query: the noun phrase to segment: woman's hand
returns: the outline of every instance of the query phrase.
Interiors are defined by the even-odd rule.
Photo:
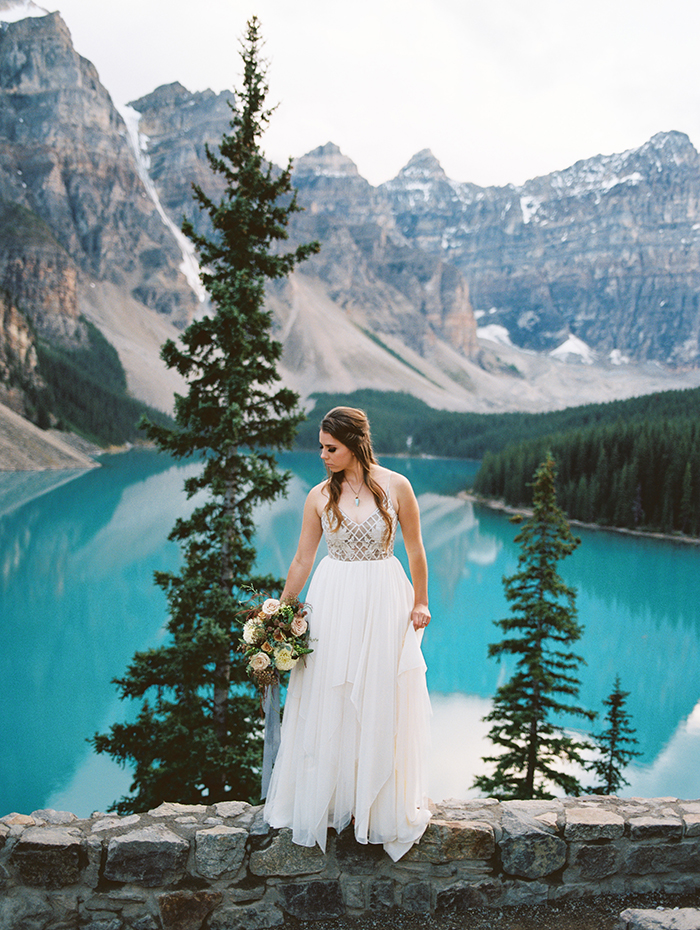
[[[411,613],[411,620],[415,630],[423,629],[430,623],[431,617],[427,604],[416,604]]]

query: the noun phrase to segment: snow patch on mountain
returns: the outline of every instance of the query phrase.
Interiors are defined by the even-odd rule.
[[[139,131],[140,114],[131,106],[123,106],[118,110],[125,122],[131,147],[136,160],[139,175],[149,196],[155,205],[164,223],[172,233],[181,249],[183,259],[180,269],[201,303],[206,300],[206,292],[201,282],[199,266],[194,246],[167,214],[161,204],[157,190],[150,176],[150,159],[147,153],[148,138]]]
[[[618,349],[613,349],[609,355],[609,361],[614,365],[625,365],[630,364],[630,358],[622,354],[622,352]]]
[[[536,214],[541,204],[541,200],[531,196],[520,196],[520,205],[524,224],[528,224],[530,221]]]
[[[0,0],[0,22],[7,23],[13,23],[31,17],[42,17],[48,15],[49,11],[37,5],[31,0]]]
[[[488,324],[481,327],[477,327],[477,337],[485,339],[498,344],[511,346],[512,344],[508,330],[504,326],[497,324]]]
[[[594,364],[596,357],[594,352],[585,342],[573,335],[569,335],[566,341],[548,354],[552,357],[565,361],[572,356],[579,359],[585,364]]]

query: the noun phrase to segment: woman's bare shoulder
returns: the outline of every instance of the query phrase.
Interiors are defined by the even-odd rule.
[[[324,480],[312,488],[307,495],[307,505],[313,505],[319,514],[324,508],[328,499],[328,492],[327,488],[329,480],[325,479]]]
[[[410,480],[400,473],[381,466],[376,466],[377,471],[373,475],[384,488],[390,487],[396,490],[402,490],[411,489]]]

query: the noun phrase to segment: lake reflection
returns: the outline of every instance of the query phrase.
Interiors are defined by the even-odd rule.
[[[122,717],[129,709],[118,701],[111,678],[122,675],[134,652],[160,642],[166,617],[165,597],[152,581],[153,571],[174,569],[180,553],[166,538],[176,517],[188,511],[181,483],[197,466],[176,464],[152,452],[135,452],[103,458],[103,468],[64,476],[66,483],[53,488],[43,479],[19,475],[0,475],[0,594],[1,598],[0,705],[4,741],[0,762],[0,814],[50,806],[84,815],[105,807],[128,790],[129,775],[108,759],[94,756],[84,739]],[[579,615],[586,628],[577,650],[588,662],[582,673],[581,703],[597,711],[619,672],[644,756],[628,772],[631,794],[700,796],[700,776],[696,763],[700,741],[700,689],[697,678],[700,620],[697,592],[698,548],[605,532],[581,531],[582,545],[561,567],[566,581],[577,588]],[[423,640],[434,711],[432,797],[467,796],[487,748],[483,720],[492,694],[511,668],[487,659],[487,647],[499,634],[492,621],[507,614],[501,576],[515,571],[519,550],[512,540],[517,531],[504,516],[456,498],[476,469],[474,463],[439,460],[382,460],[410,477],[418,495],[429,562],[433,622]],[[303,502],[309,487],[323,477],[315,454],[283,455],[284,465],[294,471],[287,498],[259,511],[257,540],[261,570],[283,575],[296,546]],[[401,546],[396,553],[406,563]]]

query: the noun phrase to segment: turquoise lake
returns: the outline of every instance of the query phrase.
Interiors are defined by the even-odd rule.
[[[102,458],[101,468],[73,473],[0,473],[0,710],[2,749],[0,756],[0,815],[51,807],[84,815],[105,808],[129,789],[129,771],[93,754],[85,739],[128,714],[111,681],[123,673],[135,651],[162,642],[166,612],[164,595],[153,583],[153,570],[176,568],[180,550],[166,539],[176,517],[189,509],[181,484],[198,466],[176,463],[153,452],[134,451]],[[575,650],[587,661],[581,669],[580,704],[599,712],[619,673],[642,755],[627,771],[627,795],[700,797],[700,616],[700,547],[597,530],[578,530],[582,546],[560,566],[565,581],[577,589],[577,606],[585,631]],[[496,687],[511,669],[486,657],[488,644],[499,638],[492,621],[508,614],[501,578],[515,570],[519,551],[513,540],[517,530],[504,515],[457,498],[476,470],[475,462],[383,458],[381,462],[409,476],[418,495],[430,571],[432,623],[423,640],[434,713],[431,794],[434,799],[473,796],[470,786],[489,750],[483,718]],[[296,546],[304,495],[324,475],[318,458],[312,453],[288,453],[280,459],[293,473],[288,497],[257,513],[259,568],[283,575]]]

